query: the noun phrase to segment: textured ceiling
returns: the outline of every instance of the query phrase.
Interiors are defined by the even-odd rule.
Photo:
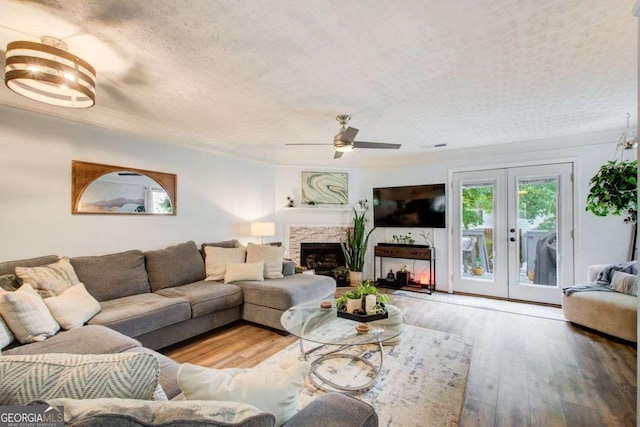
[[[0,49],[13,40],[38,41],[42,34],[66,40],[70,51],[93,64],[98,72],[97,106],[87,110],[69,110],[37,103],[0,87],[0,103],[152,137],[280,163],[355,166],[430,155],[422,146],[446,143],[449,150],[623,129],[626,112],[632,113],[632,126],[637,126],[637,19],[631,14],[635,0],[456,0],[351,1],[317,0],[311,1],[123,0],[29,1],[1,0],[0,5]],[[402,143],[401,150],[357,150],[334,162],[332,146],[285,147],[285,143],[331,143],[339,128],[336,114],[352,114],[351,126],[361,129],[357,140]]]

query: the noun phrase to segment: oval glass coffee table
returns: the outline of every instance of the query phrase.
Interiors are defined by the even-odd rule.
[[[370,328],[369,333],[357,333],[355,326],[361,323],[337,316],[337,311],[334,300],[330,309],[322,309],[320,305],[321,301],[315,301],[294,306],[282,314],[281,323],[286,330],[299,338],[300,350],[302,355],[311,365],[310,380],[318,387],[327,391],[340,391],[350,393],[360,393],[366,391],[375,383],[382,367],[384,354],[382,345],[384,341],[394,338],[402,333],[398,330],[385,329],[383,325],[379,325],[374,322],[368,324]],[[349,364],[355,366],[359,365],[371,371],[368,375],[369,380],[362,384],[352,385],[339,384],[340,372],[333,372],[331,378],[319,371],[320,366],[333,359],[349,359],[355,363]],[[346,349],[353,346],[363,346],[371,344],[377,345],[380,356],[379,364],[375,364],[361,356],[345,353]],[[305,352],[304,346],[305,341],[321,344]]]

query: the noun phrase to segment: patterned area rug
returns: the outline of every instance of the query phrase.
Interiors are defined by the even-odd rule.
[[[392,295],[407,297],[436,302],[460,305],[515,314],[537,317],[555,320],[566,321],[562,313],[562,309],[557,307],[534,304],[515,302],[481,297],[456,294],[451,294],[444,292],[435,292],[431,295],[401,290],[395,290]]]
[[[382,426],[457,426],[462,409],[473,344],[473,339],[408,325],[404,325],[404,330],[401,341],[397,346],[384,346],[384,364],[377,381],[367,392],[353,396],[370,404],[376,409]],[[366,375],[368,371],[364,364],[343,359],[331,359],[323,364],[324,373],[340,379],[341,383],[360,384],[367,382],[361,377]],[[299,343],[298,341],[261,363],[261,367],[277,365],[284,366],[296,362],[300,357]],[[325,392],[315,387],[308,378],[299,398],[299,409],[303,407],[315,398]],[[376,364],[380,356],[376,346],[352,346],[351,350],[361,350],[360,355]]]

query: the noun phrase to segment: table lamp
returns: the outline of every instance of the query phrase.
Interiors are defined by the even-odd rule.
[[[261,243],[264,244],[264,236],[275,236],[275,222],[252,222],[251,225],[251,236],[260,236],[262,240]]]

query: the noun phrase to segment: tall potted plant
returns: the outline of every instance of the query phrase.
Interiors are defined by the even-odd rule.
[[[347,268],[349,269],[350,285],[356,286],[363,282],[363,271],[366,252],[369,238],[375,227],[366,232],[366,221],[365,217],[366,209],[359,213],[354,207],[354,219],[353,232],[349,229],[347,232],[346,241],[341,243],[341,247],[344,255]]]
[[[598,172],[590,181],[591,188],[587,197],[586,210],[598,216],[616,215],[623,216],[625,223],[633,224],[630,259],[635,259],[635,243],[637,231],[637,194],[638,190],[637,183],[637,160],[611,160],[601,166]]]

